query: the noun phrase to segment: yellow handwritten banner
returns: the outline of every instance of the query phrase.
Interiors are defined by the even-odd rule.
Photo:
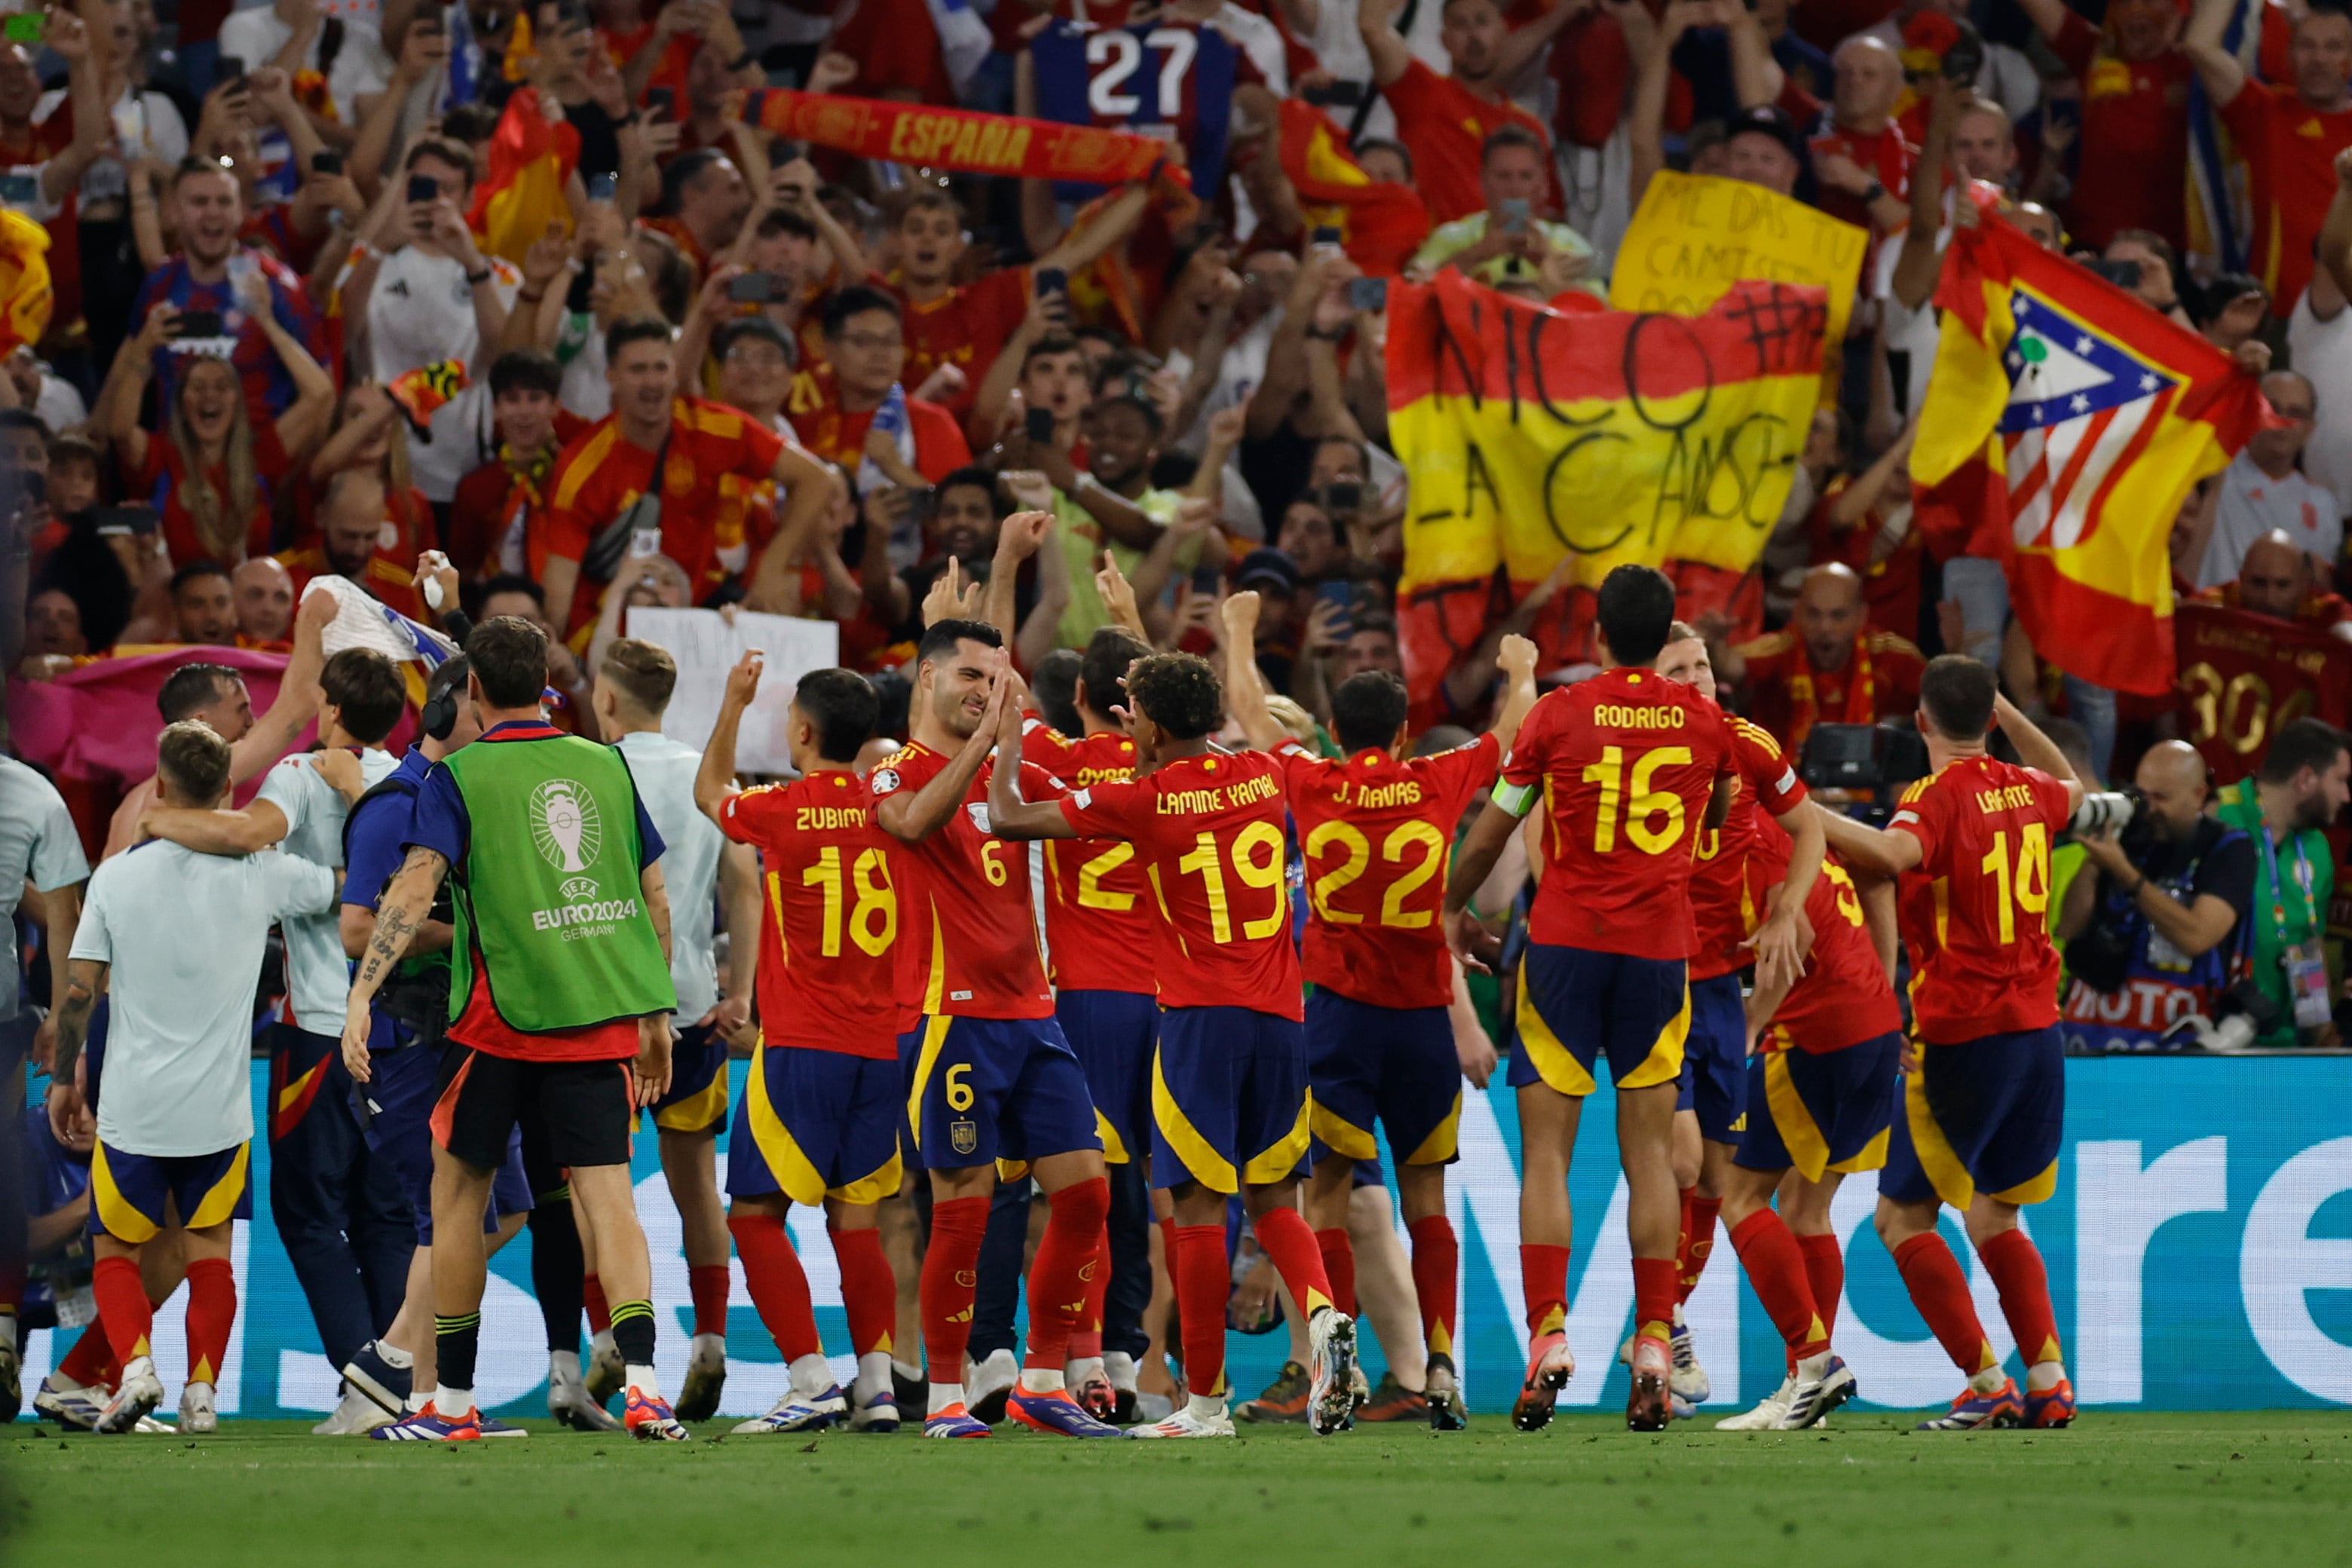
[[[1829,301],[1828,342],[1843,342],[1869,237],[1866,231],[1747,182],[1661,171],[1654,176],[1617,251],[1610,302],[1618,310],[1699,315],[1741,280],[1822,287]]]

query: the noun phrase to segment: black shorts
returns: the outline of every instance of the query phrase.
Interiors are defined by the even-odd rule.
[[[562,1168],[628,1164],[635,1115],[634,1078],[629,1061],[531,1061],[496,1056],[450,1041],[444,1052],[431,1122],[435,1142],[455,1157],[478,1169],[496,1170],[504,1163],[511,1131],[524,1126],[527,1139],[542,1145],[548,1161]]]

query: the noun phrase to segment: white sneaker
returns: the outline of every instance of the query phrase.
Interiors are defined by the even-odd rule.
[[[547,1405],[550,1415],[564,1426],[582,1432],[612,1433],[622,1430],[620,1422],[593,1396],[583,1382],[576,1352],[551,1352]]]
[[[156,1374],[151,1358],[139,1355],[125,1369],[116,1394],[106,1403],[93,1429],[104,1433],[117,1434],[131,1431],[163,1400],[163,1387]]]
[[[1800,1362],[1793,1378],[1794,1385],[1786,1412],[1776,1429],[1795,1430],[1818,1426],[1829,1413],[1854,1396],[1858,1389],[1854,1376],[1840,1358],[1827,1351]]]
[[[990,1353],[986,1359],[971,1365],[964,1380],[966,1408],[975,1418],[992,1426],[1003,1421],[1006,1398],[1019,1379],[1020,1363],[1012,1351],[1000,1349]]]
[[[1786,1378],[1777,1390],[1748,1412],[1725,1417],[1716,1422],[1714,1429],[1725,1431],[1753,1431],[1779,1429],[1789,1412],[1797,1386],[1797,1379],[1792,1375]]]
[[[151,1415],[140,1417],[131,1430],[136,1435],[176,1436],[179,1428]]]
[[[190,1382],[184,1387],[179,1404],[179,1431],[188,1434],[210,1433],[216,1430],[215,1391],[212,1383]]]
[[[1223,1399],[1217,1399],[1207,1413],[1201,1412],[1192,1400],[1156,1423],[1127,1428],[1128,1436],[1142,1439],[1209,1437],[1233,1437],[1235,1430]]]
[[[731,1429],[733,1435],[781,1434],[828,1428],[848,1413],[848,1400],[841,1389],[834,1385],[815,1394],[789,1391],[766,1415],[742,1422]],[[890,1417],[896,1426],[895,1405]]]
[[[37,1414],[53,1420],[69,1430],[93,1431],[110,1396],[106,1389],[85,1387],[66,1375],[54,1373],[44,1378],[31,1403]]]
[[[324,1420],[312,1427],[313,1435],[326,1436],[362,1436],[378,1426],[389,1424],[394,1418],[366,1394],[348,1386],[335,1410]]]
[[[1673,1356],[1673,1368],[1670,1376],[1670,1390],[1675,1398],[1692,1406],[1705,1403],[1712,1394],[1711,1381],[1696,1355],[1693,1337],[1685,1321],[1682,1307],[1676,1306],[1671,1326],[1670,1345]]]
[[[609,1329],[593,1336],[584,1385],[589,1399],[599,1406],[608,1404],[614,1394],[620,1392],[626,1379],[625,1367]]]
[[[1309,1424],[1318,1436],[1351,1428],[1355,1408],[1356,1341],[1354,1320],[1332,1308],[1318,1310],[1309,1321],[1310,1377]]]
[[[688,1365],[677,1398],[673,1403],[673,1414],[681,1421],[698,1422],[709,1419],[717,1411],[727,1373],[725,1338],[713,1334],[697,1334],[692,1337]]]

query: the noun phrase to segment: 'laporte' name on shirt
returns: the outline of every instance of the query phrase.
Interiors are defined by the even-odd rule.
[[[2012,809],[2025,809],[2034,805],[2034,791],[2028,784],[2013,784],[1978,792],[1976,799],[1982,814],[1991,815]]]

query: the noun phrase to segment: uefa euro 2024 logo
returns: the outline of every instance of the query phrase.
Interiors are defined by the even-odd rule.
[[[598,887],[593,879],[582,875],[594,863],[602,847],[601,817],[593,796],[575,780],[551,779],[538,786],[530,799],[530,818],[534,843],[545,860],[568,877],[560,890],[565,899],[593,897]]]

